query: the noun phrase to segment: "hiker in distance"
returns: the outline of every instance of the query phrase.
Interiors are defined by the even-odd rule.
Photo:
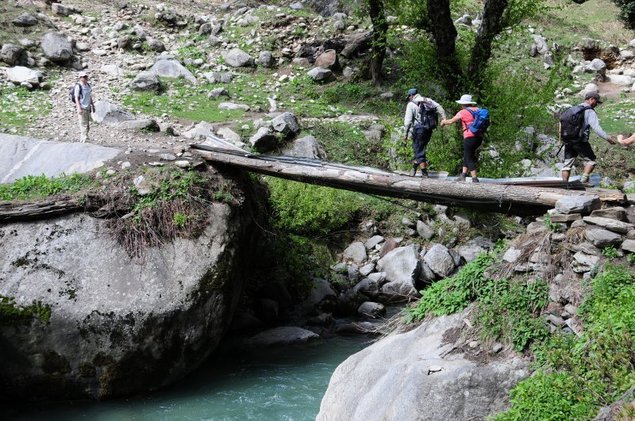
[[[95,109],[92,97],[92,90],[91,86],[88,82],[88,77],[87,73],[83,72],[79,76],[79,82],[74,85],[72,97],[76,107],[80,129],[80,142],[83,143],[89,140],[89,136],[91,112],[95,112]]]
[[[423,177],[428,177],[428,161],[426,155],[426,148],[431,138],[432,132],[438,125],[438,117],[440,114],[444,120],[446,116],[443,107],[432,99],[424,97],[417,93],[417,89],[413,88],[407,92],[408,102],[404,119],[405,135],[404,142],[407,142],[410,129],[412,128],[412,136],[414,156],[412,161],[413,165],[413,176],[416,176],[417,170],[420,169]]]
[[[456,101],[463,108],[452,118],[448,120],[443,119],[440,124],[442,126],[450,125],[460,121],[462,125],[463,135],[463,162],[462,173],[457,177],[457,181],[465,181],[469,171],[472,178],[472,182],[479,182],[477,175],[477,164],[478,160],[477,151],[483,141],[483,136],[485,131],[489,125],[489,115],[486,109],[476,107],[476,103],[470,94],[466,94]]]
[[[581,183],[588,183],[591,172],[594,170],[596,157],[589,142],[590,131],[591,129],[600,137],[604,139],[611,144],[615,144],[616,142],[613,136],[609,136],[601,127],[596,113],[594,109],[598,105],[602,103],[601,98],[598,92],[590,92],[585,95],[584,102],[563,112],[560,118],[560,133],[561,139],[564,144],[564,161],[562,169],[562,180],[568,182],[571,170],[578,156],[584,163],[584,167],[583,174],[581,178]]]

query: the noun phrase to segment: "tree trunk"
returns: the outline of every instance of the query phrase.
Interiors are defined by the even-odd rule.
[[[383,0],[368,0],[370,18],[373,25],[370,70],[373,83],[377,85],[381,83],[382,79],[381,74],[384,58],[385,60],[388,25],[385,16]]]
[[[456,44],[457,32],[452,19],[450,11],[450,0],[428,0],[427,4],[428,8],[428,15],[430,18],[430,28],[434,41],[445,87],[450,94],[455,96],[461,93],[462,72],[456,52]]]
[[[598,198],[598,195],[577,191],[562,189],[486,183],[462,183],[438,179],[424,179],[401,175],[367,167],[355,167],[313,160],[304,160],[300,158],[257,156],[244,152],[224,151],[202,145],[193,145],[204,159],[214,163],[219,163],[281,178],[372,194],[411,199],[433,203],[471,208],[493,212],[508,213],[520,215],[541,215],[554,206],[558,199],[572,195],[587,195]]]
[[[508,5],[508,0],[486,0],[485,2],[482,22],[479,28],[471,55],[470,63],[468,67],[468,73],[469,79],[477,83],[491,56],[493,39],[503,30],[503,15]]]

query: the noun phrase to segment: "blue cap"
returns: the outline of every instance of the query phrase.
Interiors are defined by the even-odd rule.
[[[407,91],[407,97],[414,95],[415,95],[419,92],[418,91],[416,88],[412,88]]]

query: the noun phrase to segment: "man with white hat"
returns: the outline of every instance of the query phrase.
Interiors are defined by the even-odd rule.
[[[80,130],[80,142],[83,143],[89,140],[89,135],[91,111],[94,112],[95,109],[92,97],[92,90],[91,86],[88,82],[88,75],[85,71],[79,74],[79,82],[75,84],[73,92],[73,98],[77,111]]]
[[[463,164],[462,173],[457,177],[457,181],[465,181],[469,171],[472,178],[472,182],[479,182],[477,175],[477,161],[478,163],[477,150],[481,145],[483,140],[482,136],[477,135],[468,128],[475,119],[475,114],[478,110],[476,103],[470,94],[464,94],[460,99],[455,102],[461,105],[462,109],[452,118],[448,120],[444,119],[440,122],[441,127],[461,121],[463,133]]]
[[[442,106],[433,100],[418,94],[416,89],[413,88],[408,91],[408,103],[404,119],[405,135],[404,141],[407,142],[410,129],[412,127],[412,135],[414,155],[413,162],[413,177],[419,168],[423,177],[428,177],[428,170],[427,172],[428,161],[426,155],[426,149],[431,137],[433,129],[436,127],[439,114],[443,120],[446,118],[446,114]],[[422,121],[424,117],[426,121]]]

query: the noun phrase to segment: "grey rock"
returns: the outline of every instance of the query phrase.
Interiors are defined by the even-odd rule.
[[[566,223],[575,221],[581,219],[582,217],[581,215],[577,213],[567,214],[555,213],[555,212],[550,214],[550,219],[552,223]]]
[[[336,50],[330,49],[326,50],[315,59],[314,66],[316,67],[333,70],[339,69],[339,64],[337,55]]]
[[[253,58],[248,54],[242,50],[237,48],[233,48],[233,49],[223,52],[222,56],[226,64],[232,67],[248,67],[253,66],[254,62]]]
[[[283,155],[308,158],[313,159],[319,159],[321,160],[326,159],[326,154],[324,150],[313,136],[309,135],[301,138],[296,139],[290,144],[284,147],[281,152]]]
[[[161,53],[167,50],[163,42],[158,39],[152,37],[148,37],[146,41],[151,50],[158,53]]]
[[[183,78],[191,83],[197,83],[197,80],[195,76],[177,60],[173,59],[161,58],[153,65],[149,71],[155,73],[157,76],[169,78]]]
[[[122,77],[124,74],[123,70],[118,66],[115,64],[106,64],[102,66],[101,66],[100,70],[104,73],[108,75],[113,77],[118,78]]]
[[[146,249],[143,259],[134,259],[110,236],[106,221],[82,213],[33,223],[7,224],[0,227],[0,272],[1,295],[13,298],[18,305],[28,305],[35,301],[50,307],[50,320],[45,323],[36,318],[21,326],[1,327],[3,343],[22,357],[15,361],[1,360],[0,367],[14,396],[66,399],[97,398],[136,394],[155,388],[158,382],[166,385],[178,380],[200,365],[218,345],[230,321],[243,286],[245,260],[238,259],[237,248],[250,236],[249,217],[234,218],[246,211],[239,209],[231,210],[227,204],[215,203],[209,207],[211,224],[195,239],[178,239],[163,246]],[[214,279],[215,288],[209,288],[209,279]],[[132,379],[129,364],[135,367]],[[7,232],[14,232],[9,242]],[[50,371],[52,362],[58,368]],[[60,145],[67,152],[73,149]],[[19,260],[21,265],[10,265]]]
[[[592,212],[590,216],[595,217],[611,218],[620,221],[627,221],[626,210],[622,207],[610,207],[612,208],[599,209]]]
[[[257,63],[258,65],[263,67],[268,68],[274,67],[275,63],[275,60],[272,53],[269,51],[261,51],[258,56]]]
[[[583,196],[566,196],[561,198],[556,202],[555,209],[559,212],[563,214],[575,213],[588,214],[592,211],[601,208],[601,202],[597,196],[581,195]]]
[[[591,243],[585,241],[578,244],[576,244],[572,246],[572,250],[577,252],[578,251],[591,255],[595,255],[597,256],[601,255],[601,250],[595,246]]]
[[[635,226],[632,224],[620,221],[611,218],[601,217],[587,216],[582,219],[587,223],[603,227],[611,231],[616,232],[621,234],[625,234],[629,231],[635,228]]]
[[[344,250],[342,255],[343,259],[347,260],[351,260],[356,263],[360,264],[367,260],[366,248],[362,242],[358,241],[352,243]]]
[[[361,276],[366,277],[372,273],[375,269],[375,263],[372,263],[372,262],[362,266],[359,270],[359,272]]]
[[[388,297],[388,301],[408,301],[412,298],[417,296],[417,292],[413,284],[396,281],[391,281],[393,282],[388,282],[382,285],[380,289],[380,293]]]
[[[627,239],[623,241],[621,245],[622,250],[627,251],[633,253],[635,253],[635,240],[631,239]]]
[[[595,58],[587,65],[587,69],[594,72],[603,71],[607,70],[606,69],[606,63],[600,59],[596,58]]]
[[[321,404],[317,421],[338,420],[357,421],[380,420],[413,420],[425,418],[431,420],[453,420],[482,419],[502,411],[506,408],[509,390],[529,374],[528,365],[522,358],[511,358],[499,360],[484,365],[470,360],[462,354],[446,355],[449,350],[458,345],[444,340],[446,331],[462,329],[466,313],[437,318],[427,322],[410,332],[388,336],[350,357],[335,370]]]
[[[418,220],[416,224],[416,230],[419,236],[425,239],[425,240],[429,240],[435,235],[434,231],[429,225],[422,221]]]
[[[273,150],[278,146],[279,140],[277,136],[275,136],[269,127],[260,127],[257,131],[249,140],[250,143],[253,148],[260,152],[265,152]]]
[[[425,283],[430,283],[437,279],[438,278],[437,276],[428,265],[427,263],[423,262],[421,264],[421,272],[419,278],[419,279]]]
[[[447,276],[454,271],[455,267],[454,261],[448,250],[444,245],[438,244],[434,244],[427,252],[424,257],[424,261],[434,273],[443,278]]]
[[[373,250],[376,246],[385,241],[384,237],[380,235],[375,235],[367,240],[365,244],[365,247],[369,250]]]
[[[72,56],[73,51],[71,43],[66,36],[60,33],[50,32],[44,35],[41,40],[40,45],[46,58],[54,62],[61,63],[65,63],[69,61]]]
[[[117,149],[104,147],[87,143],[64,143],[48,141],[43,141],[27,137],[0,134],[0,183],[9,183],[28,175],[38,175],[43,174],[49,177],[56,177],[64,173],[69,174],[87,172],[103,166],[105,162],[117,156],[121,151]]]
[[[38,21],[36,17],[35,17],[29,13],[22,13],[22,14],[18,16],[12,20],[13,25],[20,27],[28,27],[33,26],[38,24]]]
[[[205,140],[209,137],[214,136],[214,128],[212,124],[204,121],[201,121],[193,127],[183,133],[183,136],[189,139]]]
[[[10,66],[19,65],[24,65],[27,61],[27,57],[26,50],[20,46],[12,44],[6,43],[8,44],[3,44],[0,50],[0,60],[4,62]]]
[[[130,112],[126,111],[116,104],[101,100],[95,102],[95,111],[92,115],[92,118],[95,122],[115,125],[123,121],[135,120],[135,117]]]
[[[353,291],[361,293],[369,297],[373,298],[378,296],[380,287],[378,283],[374,281],[369,278],[364,278],[357,284],[353,287]]]
[[[317,309],[318,309],[326,303],[330,302],[334,302],[337,296],[336,292],[332,288],[328,281],[320,278],[313,278],[312,285],[309,295],[305,301],[297,305],[300,314],[308,314],[312,313]]]
[[[35,87],[39,86],[39,85],[43,78],[43,74],[39,71],[31,69],[26,67],[20,66],[16,66],[7,69],[6,72],[7,80],[16,84],[22,84],[26,83],[31,85]]]
[[[229,93],[226,88],[218,87],[220,88],[215,88],[210,91],[208,95],[209,98],[217,98],[221,96],[230,97]]]
[[[51,7],[53,14],[66,17],[71,15],[72,14],[76,12],[75,8],[64,5],[60,3],[52,3]]]
[[[379,303],[367,301],[362,303],[357,310],[359,315],[375,319],[385,315],[386,309],[384,305]]]
[[[368,274],[368,279],[373,282],[377,283],[379,285],[383,285],[386,281],[386,273],[384,272],[376,272],[369,275]]]
[[[142,71],[131,81],[130,86],[133,90],[142,91],[159,91],[162,86],[157,74],[151,71]]]
[[[505,262],[509,263],[513,263],[517,262],[522,253],[522,250],[517,249],[513,247],[509,247],[505,252],[502,258]]]
[[[241,104],[230,102],[222,102],[218,104],[218,109],[223,110],[240,110],[247,111],[251,108],[246,104]]]
[[[369,47],[372,39],[372,31],[365,31],[367,32],[357,33],[353,34],[347,38],[345,48],[339,53],[344,57],[348,58],[352,57],[358,53],[359,51],[364,50]]]
[[[312,69],[306,74],[313,80],[319,82],[326,82],[332,79],[333,78],[333,74],[331,70],[323,68],[317,67],[316,67]]]
[[[595,247],[603,248],[609,246],[616,246],[622,243],[622,237],[618,234],[612,232],[605,229],[597,228],[587,228],[585,231],[585,238],[592,243]]]
[[[420,263],[417,257],[418,253],[418,248],[414,245],[399,247],[389,252],[377,262],[377,267],[380,271],[385,272],[386,279],[390,282],[394,282],[406,284],[412,286],[415,279],[417,279],[420,269]]]
[[[240,147],[244,146],[244,143],[243,143],[240,135],[229,128],[225,127],[222,127],[217,130],[217,133],[221,136],[226,140]]]
[[[621,75],[609,74],[607,77],[609,82],[613,83],[614,84],[625,86],[629,86],[629,87],[633,85],[633,79],[631,76]]]
[[[293,113],[289,112],[285,112],[280,115],[276,117],[271,121],[271,125],[274,131],[281,133],[288,136],[293,136],[300,132],[300,127],[296,117]]]
[[[311,331],[299,327],[287,326],[285,327],[277,327],[257,334],[248,339],[245,343],[245,345],[251,348],[267,347],[272,346],[285,346],[302,343],[305,343],[312,340],[318,339],[319,335]]]

